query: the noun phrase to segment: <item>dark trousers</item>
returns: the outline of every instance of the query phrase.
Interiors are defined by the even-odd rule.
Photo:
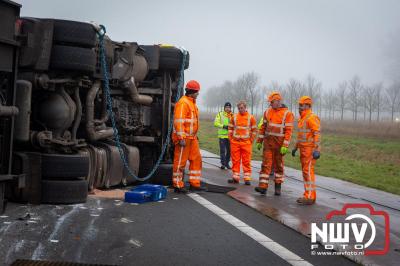
[[[228,138],[219,138],[220,153],[221,165],[225,166],[229,166],[230,158],[230,143]]]

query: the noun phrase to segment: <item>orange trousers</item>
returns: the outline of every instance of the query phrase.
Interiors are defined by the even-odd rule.
[[[300,151],[300,159],[302,167],[304,186],[305,191],[303,195],[305,197],[304,198],[316,200],[316,186],[315,181],[314,168],[316,161],[317,160],[313,159],[312,152],[313,154],[314,147],[301,146],[299,147]]]
[[[284,179],[284,163],[283,156],[280,152],[280,147],[275,148],[269,147],[264,141],[263,158],[262,165],[259,177],[259,187],[268,189],[269,177],[273,169],[276,183],[283,183]]]
[[[174,187],[180,188],[184,187],[184,182],[183,180],[186,163],[189,159],[190,164],[189,167],[189,182],[191,186],[196,187],[200,187],[201,177],[202,162],[202,158],[200,153],[199,144],[197,138],[195,139],[186,139],[186,145],[183,147],[176,143],[175,144],[174,152],[173,175],[172,179]]]
[[[252,173],[251,167],[252,149],[252,145],[250,142],[246,141],[234,141],[234,140],[230,142],[231,148],[232,170],[232,177],[234,180],[239,181],[240,179],[240,168],[241,164],[242,164],[244,176],[244,181],[251,181],[251,171]]]

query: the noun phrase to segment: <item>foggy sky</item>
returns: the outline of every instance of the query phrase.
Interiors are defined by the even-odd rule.
[[[83,21],[95,21],[106,26],[108,34],[112,39],[119,41],[136,41],[140,44],[150,44],[167,43],[185,47],[191,54],[190,68],[186,73],[186,79],[198,79],[204,88],[220,84],[226,80],[233,80],[245,72],[254,71],[261,76],[261,85],[269,85],[272,79],[282,83],[292,77],[303,80],[309,72],[323,83],[324,89],[336,87],[340,81],[347,80],[356,74],[360,76],[362,82],[369,84],[381,81],[390,82],[385,72],[387,61],[384,50],[391,38],[400,28],[400,1],[392,0],[292,0],[260,1],[210,0],[196,1],[172,0],[164,1],[146,0],[140,1],[68,0],[16,0],[23,5],[21,15],[28,16],[69,19]]]

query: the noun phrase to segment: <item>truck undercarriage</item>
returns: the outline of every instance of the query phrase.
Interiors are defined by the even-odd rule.
[[[107,70],[102,67],[101,49],[96,24],[54,19],[30,18],[19,18],[20,6],[9,1],[1,1],[4,25],[0,31],[0,101],[1,166],[0,189],[0,207],[4,205],[4,194],[7,199],[33,203],[73,203],[84,202],[90,189],[132,184],[138,181],[123,165],[114,134],[117,129],[127,164],[134,175],[143,177],[153,169],[168,137],[168,129],[172,118],[175,99],[182,89],[180,84],[181,71],[188,68],[189,58],[183,51],[173,46],[155,45],[140,45],[135,42],[116,42],[105,36],[103,40]],[[165,184],[170,183],[172,148],[170,144],[156,173],[150,181]],[[109,78],[109,94],[113,98],[107,107],[106,74]],[[115,127],[111,124],[110,109],[115,117]]]

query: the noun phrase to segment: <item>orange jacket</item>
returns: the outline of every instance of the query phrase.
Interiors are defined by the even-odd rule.
[[[317,150],[321,149],[320,148],[320,118],[309,109],[301,112],[301,115],[298,121],[297,130],[298,130],[296,148],[306,147],[312,147]]]
[[[243,114],[237,113],[232,117],[229,125],[228,126],[228,131],[229,139],[232,141],[242,142],[246,142],[249,144],[253,143],[254,140],[256,136],[257,130],[256,120],[253,115],[252,115],[247,112]]]
[[[187,96],[184,96],[176,103],[174,113],[174,118],[173,125],[174,123],[172,138],[174,142],[179,140],[190,139],[195,139],[199,128],[199,114],[198,109],[196,105],[195,99]]]
[[[260,143],[265,139],[267,144],[271,147],[279,148],[283,146],[288,147],[292,136],[294,116],[292,112],[288,110],[287,106],[283,106],[276,109],[270,108],[264,112],[263,123],[259,131],[259,134],[257,142]]]

